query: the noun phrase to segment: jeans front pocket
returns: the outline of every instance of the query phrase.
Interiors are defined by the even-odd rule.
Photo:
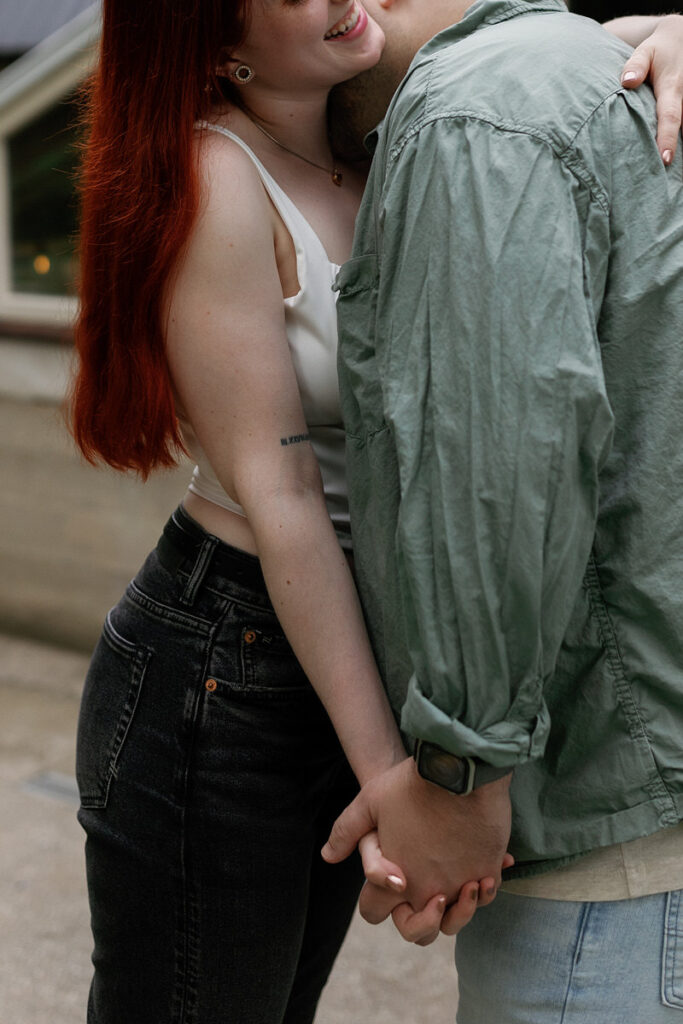
[[[107,805],[112,781],[117,774],[122,753],[138,703],[142,685],[151,652],[148,648],[132,644],[119,635],[112,624],[110,611],[107,617],[85,681],[78,726],[76,764],[76,773],[82,808],[103,808]]]
[[[261,629],[252,623],[242,628],[240,650],[243,683],[246,690],[265,694],[290,693],[301,691],[312,691],[310,683],[284,634],[274,629]]]
[[[683,889],[667,893],[664,927],[664,936],[662,960],[662,1002],[667,1006],[683,1010],[683,910],[681,905],[683,900]]]

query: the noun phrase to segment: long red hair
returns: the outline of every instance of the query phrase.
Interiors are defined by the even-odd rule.
[[[77,444],[89,462],[103,461],[120,470],[134,470],[146,477],[153,468],[171,466],[182,449],[163,337],[162,304],[163,290],[189,237],[198,209],[198,179],[193,131],[194,121],[206,117],[221,87],[214,71],[222,51],[237,47],[244,36],[247,0],[105,0],[100,60],[88,90],[85,143],[81,173],[80,282],[81,308],[74,335],[79,362],[70,397],[70,426]]]

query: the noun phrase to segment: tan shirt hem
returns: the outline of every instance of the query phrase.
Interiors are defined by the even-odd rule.
[[[509,893],[547,899],[585,901],[609,901],[640,897],[683,888],[683,823],[675,827],[663,830],[647,837],[593,851],[571,864],[530,878],[514,879],[503,883],[501,890]]]

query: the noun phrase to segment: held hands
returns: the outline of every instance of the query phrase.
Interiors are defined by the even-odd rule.
[[[622,73],[622,85],[627,88],[639,87],[648,78],[656,95],[658,122],[657,143],[665,165],[671,163],[676,151],[683,115],[683,15],[669,15],[661,18],[653,33],[638,46],[626,64]]]
[[[406,881],[401,870],[382,856],[376,830],[361,838],[359,845],[366,878],[366,884],[361,894],[359,906],[361,914],[368,923],[377,924],[384,920],[390,913],[397,929],[406,941],[422,946],[430,945],[441,933],[451,936],[458,934],[471,920],[477,909],[492,902],[497,892],[495,879],[491,877],[466,883],[461,889],[456,902],[448,907],[446,895],[440,894],[432,897],[421,911],[415,911],[408,902],[398,902],[390,911],[382,890],[388,889],[399,895],[399,900],[405,900]],[[507,852],[503,858],[502,869],[512,866],[515,859]],[[383,909],[377,910],[377,902]]]
[[[468,923],[477,907],[491,902],[501,881],[501,870],[513,862],[505,853],[510,831],[509,776],[478,789],[467,796],[456,796],[419,777],[413,758],[408,758],[371,780],[338,819],[322,852],[324,859],[333,864],[347,858],[359,843],[368,880],[360,898],[361,915],[372,924],[382,922],[390,913],[403,938],[424,946],[433,941],[440,931],[453,935]]]

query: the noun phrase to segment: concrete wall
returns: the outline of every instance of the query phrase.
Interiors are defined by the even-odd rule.
[[[177,471],[157,475],[145,484],[109,470],[94,469],[80,460],[64,427],[59,408],[67,367],[65,350],[55,346],[0,343],[0,630],[83,650],[92,649],[103,618],[156,541],[166,519],[184,493],[191,467],[187,464]]]

